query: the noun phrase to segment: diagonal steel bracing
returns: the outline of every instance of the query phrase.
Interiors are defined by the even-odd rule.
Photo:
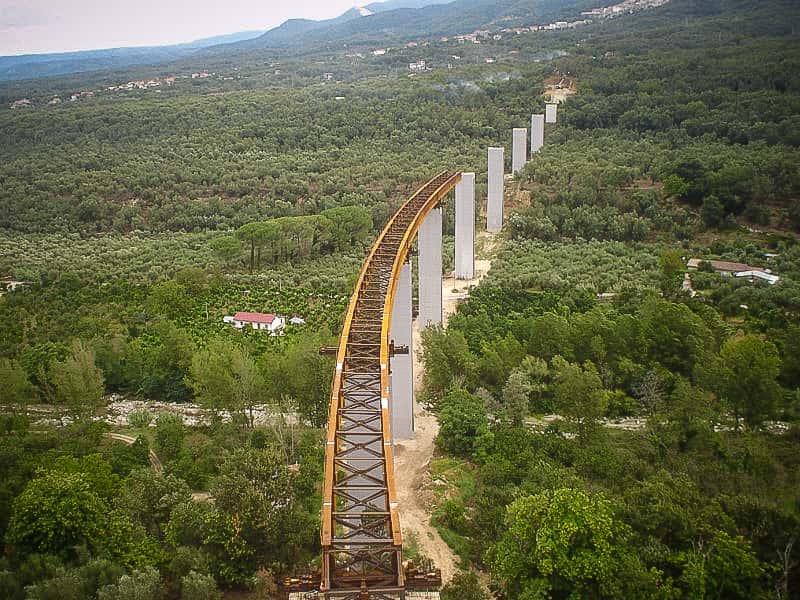
[[[389,381],[389,331],[394,295],[401,267],[406,260],[421,223],[460,180],[461,173],[445,172],[436,176],[413,195],[398,211],[379,236],[364,264],[348,309],[338,351],[336,372],[334,377],[328,428],[321,536],[323,551],[320,591],[327,599],[392,600],[403,598],[406,585],[402,564],[402,538],[400,533],[398,508],[395,497],[391,436],[388,409]]]

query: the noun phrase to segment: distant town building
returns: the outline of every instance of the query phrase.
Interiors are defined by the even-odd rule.
[[[334,74],[329,72],[323,74],[323,79],[326,81],[332,81],[334,77]]]
[[[32,102],[27,98],[23,98],[15,101],[10,104],[10,108],[14,110],[22,108],[28,108],[33,106]]]
[[[425,72],[427,69],[427,64],[425,60],[419,60],[409,64],[409,70],[413,73]]]

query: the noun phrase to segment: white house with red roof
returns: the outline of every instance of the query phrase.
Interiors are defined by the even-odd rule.
[[[271,314],[244,312],[238,312],[232,317],[225,317],[224,322],[232,324],[238,329],[242,330],[249,327],[255,330],[266,331],[273,335],[279,335],[286,326],[286,317]]]

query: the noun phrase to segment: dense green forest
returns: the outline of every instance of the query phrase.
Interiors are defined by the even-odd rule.
[[[317,71],[329,68],[330,52],[292,58],[294,74],[247,79],[226,90],[213,81],[153,94],[135,93],[24,111],[0,110],[0,274],[27,283],[0,296],[0,472],[0,597],[18,599],[220,598],[222,593],[274,598],[277,578],[317,567],[322,441],[333,363],[317,350],[334,342],[366,247],[409,191],[444,167],[478,172],[477,198],[486,197],[485,147],[510,143],[512,129],[544,109],[545,79],[570,77],[578,92],[559,107],[559,124],[547,129],[545,147],[508,186],[506,228],[491,251],[492,270],[443,329],[423,333],[424,401],[439,415],[440,431],[433,463],[434,524],[461,560],[462,572],[442,592],[443,598],[484,598],[488,587],[498,598],[800,598],[800,245],[800,7],[787,0],[672,1],[663,7],[570,31],[514,36],[463,49],[464,63],[409,78],[398,66],[427,52],[434,66],[453,53],[445,44],[347,63],[338,82],[320,86]],[[273,312],[306,320],[278,337],[237,331],[222,320],[237,311]],[[776,285],[723,276],[704,266],[691,274],[689,295],[684,274],[689,257],[735,261],[769,269],[781,278]],[[121,424],[110,418],[108,404],[142,400]],[[57,93],[64,79],[30,84],[35,94]],[[253,50],[252,72],[275,71]],[[447,206],[444,228],[452,234],[454,208]],[[131,435],[132,445],[109,437],[108,433]]]

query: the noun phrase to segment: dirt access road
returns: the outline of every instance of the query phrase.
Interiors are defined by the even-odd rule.
[[[436,416],[426,410],[420,404],[415,404],[415,439],[395,443],[395,456],[394,463],[402,533],[406,539],[415,538],[422,554],[430,558],[441,571],[444,583],[448,582],[457,571],[458,559],[430,522],[433,499],[429,469],[434,452],[434,443],[439,427]],[[459,302],[468,297],[469,286],[478,284],[492,266],[490,259],[475,260],[475,279],[467,281],[456,281],[451,277],[443,279],[443,314],[445,325],[449,316],[455,312]],[[414,367],[415,389],[418,394],[421,388],[423,368],[420,360],[421,346],[419,331],[415,320],[414,327]],[[495,238],[487,234],[480,234],[479,239],[486,254],[494,249]]]

